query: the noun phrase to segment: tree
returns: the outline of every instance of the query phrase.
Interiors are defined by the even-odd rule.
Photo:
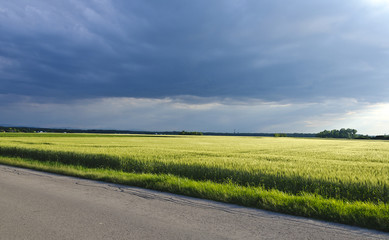
[[[275,132],[274,137],[287,137],[287,134],[283,133],[276,133]]]
[[[347,129],[343,128],[339,130],[337,130],[335,129],[330,131],[326,130],[325,130],[321,132],[316,135],[317,137],[326,138],[353,138],[357,137],[356,132],[357,134],[357,130],[348,128]]]

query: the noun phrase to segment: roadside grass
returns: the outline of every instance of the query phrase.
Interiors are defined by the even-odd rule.
[[[93,168],[104,168],[133,173],[170,174],[195,180],[205,181],[209,180],[218,183],[230,181],[238,185],[260,187],[268,190],[273,189],[292,194],[311,193],[327,198],[332,198],[349,201],[367,201],[377,203],[389,203],[389,186],[388,175],[382,176],[389,168],[389,164],[381,163],[362,163],[363,168],[355,168],[360,172],[354,174],[358,181],[351,179],[350,172],[337,176],[329,176],[324,173],[304,175],[302,168],[308,168],[299,162],[293,164],[289,163],[282,170],[274,171],[279,163],[273,162],[268,168],[247,166],[237,163],[232,167],[211,157],[206,157],[210,162],[180,161],[145,158],[131,158],[121,155],[108,153],[82,152],[73,151],[64,145],[63,149],[37,148],[43,144],[37,146],[0,146],[0,155],[18,157],[24,157],[42,161],[55,162]],[[373,167],[374,176],[367,174],[366,169]],[[335,164],[336,168],[347,167],[347,162],[339,166]],[[169,154],[172,159],[179,153]],[[358,163],[349,161],[354,168]],[[318,171],[311,166],[308,170]],[[143,153],[147,157],[149,153]],[[381,171],[381,175],[377,172]]]
[[[324,198],[319,195],[310,193],[301,193],[298,195],[289,194],[278,190],[266,190],[261,187],[243,186],[232,182],[216,183],[212,181],[198,181],[169,174],[131,173],[121,171],[103,168],[91,168],[56,162],[44,162],[27,158],[13,157],[6,157],[0,156],[0,164],[9,165],[78,177],[114,183],[140,187],[183,195],[252,207],[278,212],[330,221],[340,223],[375,229],[385,231],[389,231],[389,205],[382,203],[376,204],[376,203],[356,201],[351,202],[337,199]]]

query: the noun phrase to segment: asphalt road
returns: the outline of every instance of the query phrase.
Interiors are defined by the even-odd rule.
[[[389,239],[389,234],[381,232],[313,220],[231,205],[143,189],[45,173],[0,165],[0,239],[131,239],[267,239]]]

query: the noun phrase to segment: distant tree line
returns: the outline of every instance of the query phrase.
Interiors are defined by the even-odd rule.
[[[34,130],[30,128],[20,127],[1,127],[0,125],[0,132],[23,132],[27,133],[31,132],[35,132]]]
[[[356,138],[357,136],[357,130],[348,128],[347,129],[343,128],[339,130],[333,129],[335,130],[325,130],[321,132],[320,132],[315,136],[322,138],[350,138],[348,139]]]
[[[24,127],[4,126],[0,126],[0,132],[21,132],[28,133],[41,132],[64,133],[87,133],[120,134],[149,134],[172,135],[203,135],[226,136],[265,136],[272,137],[270,136],[279,137],[309,137],[332,138],[343,138],[366,139],[389,140],[389,135],[382,135],[372,136],[356,134],[357,130],[353,129],[349,129],[331,130],[332,131],[325,130],[321,132],[316,134],[312,133],[269,133],[231,133],[209,132],[204,132],[168,131],[162,131],[158,132],[150,131],[141,131],[119,130],[86,129],[67,129],[45,128]]]
[[[203,133],[201,132],[195,132],[197,131],[189,132],[183,131],[179,134],[182,135],[203,135]]]
[[[276,133],[275,132],[274,137],[287,137],[287,134],[285,133]]]
[[[371,139],[376,139],[389,140],[389,135],[378,135],[374,137]]]
[[[364,139],[383,140],[389,140],[389,135],[381,135],[373,136],[357,134],[357,130],[348,128],[348,129],[343,128],[339,130],[337,130],[335,129],[330,131],[326,130],[323,131],[317,134],[316,133],[316,137],[325,138],[339,138],[358,139]]]

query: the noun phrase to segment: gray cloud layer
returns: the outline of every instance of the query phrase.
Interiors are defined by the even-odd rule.
[[[384,5],[375,4],[371,1],[292,1],[240,1],[230,0],[208,1],[186,1],[178,0],[162,1],[124,0],[22,1],[1,1],[0,10],[0,94],[13,94],[31,96],[44,96],[53,99],[71,99],[113,97],[135,97],[158,98],[183,95],[204,97],[239,98],[255,98],[270,101],[290,100],[307,101],[318,98],[348,97],[372,102],[389,101],[388,67],[389,59],[389,15]]]
[[[13,96],[0,94],[0,102],[6,101],[8,103],[0,106],[0,124],[5,123],[22,126],[51,127],[63,128],[106,129],[145,130],[155,131],[174,130],[233,132],[291,132],[317,132],[328,129],[347,127],[358,129],[359,133],[366,134],[383,134],[388,133],[389,111],[389,103],[383,104],[372,104],[364,102],[359,102],[354,99],[340,99],[311,103],[289,103],[281,104],[277,102],[262,102],[255,100],[247,102],[239,102],[232,100],[226,100],[221,102],[217,99],[190,99],[201,103],[191,103],[186,99],[178,99],[164,98],[160,99],[140,98],[108,98],[75,100],[67,103],[35,102],[30,98],[10,100]]]

